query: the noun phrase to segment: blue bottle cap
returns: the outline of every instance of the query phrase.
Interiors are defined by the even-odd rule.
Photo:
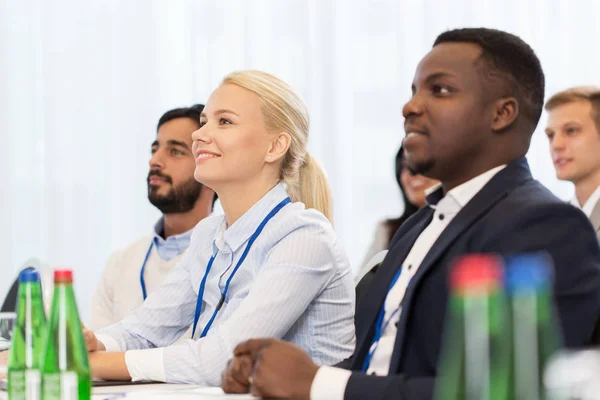
[[[553,267],[552,258],[546,253],[531,253],[513,256],[507,259],[506,284],[507,290],[510,292],[521,290],[537,290],[550,288],[553,277]]]
[[[32,269],[26,269],[21,272],[19,276],[19,281],[20,283],[31,282],[39,282],[40,280],[40,276],[36,269],[30,268]]]

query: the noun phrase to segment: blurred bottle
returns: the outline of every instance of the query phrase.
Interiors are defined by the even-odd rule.
[[[42,367],[43,393],[44,400],[69,400],[73,399],[86,400],[91,398],[91,384],[90,371],[87,351],[76,304],[72,283],[72,270],[56,270],[54,274],[54,292],[47,332],[47,340]]]
[[[23,270],[27,268],[32,268],[38,271],[40,276],[40,280],[42,291],[42,296],[46,318],[49,315],[51,303],[52,303],[53,285],[53,270],[48,264],[42,263],[39,259],[35,257],[31,257],[24,262],[20,267],[20,270]]]
[[[16,324],[13,331],[8,366],[8,396],[10,400],[39,400],[41,396],[41,380],[40,367],[44,344],[46,323],[39,274],[36,270],[31,269],[20,272],[19,282]]]
[[[451,272],[450,281],[450,298],[444,338],[434,396],[435,400],[514,400],[509,396],[510,376],[510,336],[508,312],[503,287],[503,265],[500,259],[493,256],[477,254],[466,256],[458,260]]]
[[[545,368],[549,361],[559,350],[562,346],[562,338],[556,321],[552,298],[552,262],[549,256],[538,254],[524,254],[507,259],[506,286],[510,304],[510,312],[512,316],[513,364],[513,399],[542,400],[559,399],[558,395],[552,396],[544,387],[543,380]]]

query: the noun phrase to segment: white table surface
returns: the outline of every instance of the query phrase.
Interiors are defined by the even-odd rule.
[[[143,384],[141,385],[107,386],[103,387],[94,387],[92,393],[92,400],[105,400],[128,399],[144,400],[148,399],[153,400],[181,399],[208,400],[248,400],[257,398],[250,395],[227,395],[222,392],[220,388],[208,387],[203,387],[195,385],[169,384]],[[0,400],[7,400],[8,397],[6,392],[0,390]]]

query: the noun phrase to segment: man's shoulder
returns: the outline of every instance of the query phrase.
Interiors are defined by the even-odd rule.
[[[527,205],[533,205],[541,203],[553,203],[567,205],[567,203],[561,200],[546,187],[538,181],[534,179],[531,179],[518,186],[509,194],[508,199],[521,201]]]
[[[503,209],[508,209],[521,219],[524,215],[530,215],[534,216],[537,214],[552,212],[560,212],[561,215],[573,216],[577,217],[583,215],[581,211],[577,209],[568,203],[560,199],[538,181],[534,180],[530,180],[509,193],[498,205]]]
[[[127,256],[133,252],[143,252],[147,251],[153,239],[154,235],[146,235],[138,238],[126,245],[119,248],[111,254],[110,259],[120,259]]]
[[[504,236],[510,237],[516,241],[523,240],[523,234],[546,236],[553,233],[557,230],[567,230],[592,236],[593,231],[589,220],[581,210],[560,199],[540,183],[533,179],[509,191],[506,196],[496,203],[486,215],[481,218],[474,232],[484,242],[488,242],[492,237],[495,241]]]
[[[478,237],[478,242],[487,243],[491,240],[499,240],[502,236],[510,237],[518,241],[523,233],[546,235],[557,229],[568,229],[578,232],[591,230],[591,225],[588,219],[582,211],[561,200],[540,183],[534,180],[530,180],[511,190],[491,207],[485,214],[481,216],[467,235]]]
[[[140,248],[144,248],[147,250],[154,238],[154,235],[146,235],[136,239],[132,242],[122,248],[121,247],[121,251],[127,251],[134,250]]]

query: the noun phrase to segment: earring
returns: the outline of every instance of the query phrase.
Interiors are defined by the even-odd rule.
[[[271,158],[271,156],[268,156],[269,161]]]

